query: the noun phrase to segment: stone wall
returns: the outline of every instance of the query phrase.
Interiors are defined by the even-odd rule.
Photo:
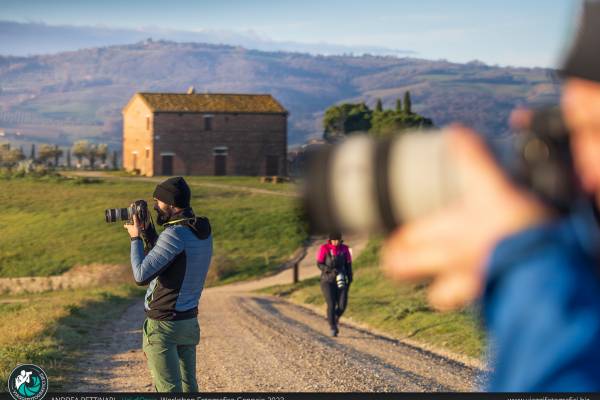
[[[226,175],[266,175],[266,156],[275,156],[278,161],[278,175],[286,175],[287,131],[287,116],[282,114],[215,114],[185,113],[155,113],[154,118],[154,155],[153,170],[156,175],[160,175],[162,171],[162,154],[173,154],[173,175],[215,175],[215,152],[226,153]],[[210,130],[205,129],[205,117],[211,117]]]
[[[136,169],[140,170],[140,174],[151,176],[154,174],[153,163],[153,137],[152,137],[154,118],[152,113],[142,100],[136,97],[132,101],[125,110],[123,121],[123,157],[122,162],[123,168],[129,171]]]

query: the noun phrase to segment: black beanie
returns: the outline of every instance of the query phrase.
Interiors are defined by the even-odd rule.
[[[600,1],[584,1],[583,13],[579,22],[577,35],[566,60],[560,72],[562,76],[571,77],[575,77],[593,81],[600,82]]]
[[[180,208],[188,208],[190,205],[191,192],[189,187],[185,180],[181,177],[172,177],[157,185],[153,195],[153,197],[167,204]]]
[[[339,232],[333,232],[329,234],[329,240],[341,240],[342,238],[342,234]]]

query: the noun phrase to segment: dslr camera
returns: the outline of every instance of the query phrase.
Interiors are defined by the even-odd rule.
[[[149,215],[147,202],[143,200],[135,200],[129,207],[125,208],[113,208],[105,210],[105,219],[107,223],[113,223],[119,221],[126,221],[127,224],[133,224],[133,219],[134,215],[137,215],[139,221],[142,223],[149,221],[150,218]]]
[[[145,250],[148,251],[154,246],[158,237],[149,211],[147,202],[143,200],[136,200],[128,208],[113,208],[105,210],[105,219],[107,223],[114,223],[120,221],[126,221],[127,224],[133,224],[134,215],[137,217],[141,224],[141,235],[144,245]]]
[[[390,232],[402,224],[447,205],[470,190],[478,190],[465,186],[448,150],[447,136],[443,130],[402,132],[387,140],[377,140],[365,134],[350,135],[340,143],[320,146],[307,155],[303,194],[304,209],[311,232],[316,234],[334,231],[355,232]],[[541,200],[559,213],[568,212],[579,193],[571,156],[568,132],[557,107],[535,111],[528,131],[506,137],[486,138],[486,142],[498,162],[516,184],[532,192]]]

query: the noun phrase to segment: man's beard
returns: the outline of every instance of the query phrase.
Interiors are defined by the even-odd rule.
[[[156,223],[161,226],[167,222],[168,222],[171,217],[171,216],[170,212],[166,212],[155,206],[154,209],[157,213],[157,218]]]

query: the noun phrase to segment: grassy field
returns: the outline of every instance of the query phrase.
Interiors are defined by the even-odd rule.
[[[109,224],[104,223],[104,209],[112,207],[125,207],[136,198],[150,200],[156,183],[139,181],[94,180],[84,179],[21,179],[1,179],[0,204],[0,230],[2,237],[0,244],[0,276],[9,277],[59,274],[78,264],[100,263],[125,264],[129,262],[129,240],[121,223]],[[305,235],[299,222],[294,198],[250,193],[241,191],[192,185],[192,205],[197,214],[208,216],[212,224],[215,242],[214,260],[216,268],[212,268],[212,283],[244,279],[270,272],[299,246]]]
[[[437,348],[472,357],[480,357],[485,344],[485,339],[475,311],[470,309],[455,312],[441,313],[430,308],[426,301],[426,284],[411,284],[397,285],[392,283],[383,276],[378,267],[380,240],[372,240],[367,248],[353,264],[354,278],[349,297],[349,305],[345,315],[355,320],[399,338],[408,338]],[[263,290],[263,292],[278,295],[296,302],[321,306],[324,302],[317,277],[292,285],[277,286]]]
[[[289,193],[296,193],[296,184],[288,182],[280,183],[262,183],[258,177],[233,177],[229,178],[225,177],[199,177],[195,176],[193,177],[185,177],[191,184],[200,183],[210,183],[234,185],[244,187],[254,188],[275,191]]]
[[[130,243],[121,223],[108,225],[104,221],[104,209],[108,207],[126,207],[132,200],[141,198],[150,201],[156,183],[133,180],[126,181],[52,177],[36,178],[13,178],[2,176],[0,184],[0,277],[45,276],[61,273],[78,264],[104,263],[115,264],[128,264]],[[8,328],[0,332],[0,381],[6,382],[7,376],[17,363],[33,363],[43,366],[51,377],[52,390],[65,389],[64,384],[90,335],[107,321],[121,313],[133,298],[141,298],[143,290],[130,284],[122,284],[89,289],[55,291],[38,294],[4,296],[0,301],[0,316]],[[209,283],[214,285],[266,274],[272,271],[300,246],[305,234],[298,220],[295,199],[291,197],[257,194],[231,189],[200,186],[203,182],[237,186],[261,187],[257,180],[248,178],[230,178],[208,179],[195,177],[190,179],[193,193],[192,205],[196,213],[210,217],[214,238],[214,262],[210,270]],[[6,390],[3,384],[0,391]]]
[[[32,363],[43,367],[50,378],[50,390],[55,391],[62,389],[67,390],[65,377],[69,376],[81,355],[81,350],[89,341],[89,336],[112,319],[121,314],[134,297],[141,298],[144,289],[130,285],[119,285],[82,290],[70,290],[49,292],[34,295],[4,296],[0,302],[0,312],[5,328],[0,335],[0,381],[4,383],[0,387],[0,392],[6,391],[5,384],[12,369],[19,363]]]
[[[208,184],[227,185],[236,187],[247,188],[260,189],[293,194],[297,193],[297,186],[295,183],[287,182],[278,183],[262,182],[260,177],[246,176],[183,176],[190,185],[201,185]],[[144,177],[137,176],[123,170],[109,171],[102,171],[102,174],[113,177],[144,178]],[[162,177],[153,177],[156,179],[162,179]],[[69,170],[64,173],[69,175]]]

